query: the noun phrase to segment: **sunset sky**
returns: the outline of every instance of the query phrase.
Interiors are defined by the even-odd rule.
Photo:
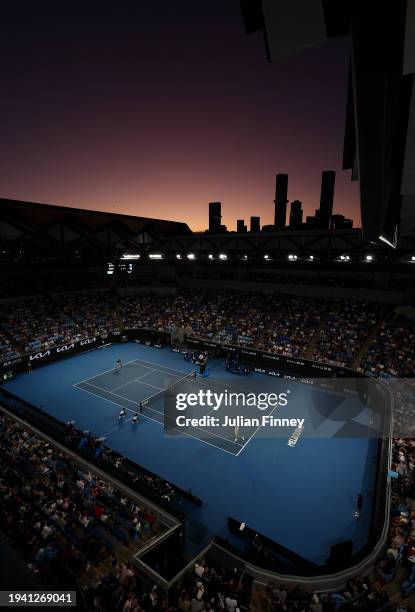
[[[303,200],[305,214],[311,214],[318,205],[322,169],[337,170],[334,211],[353,217],[356,225],[360,225],[357,183],[351,183],[349,172],[341,171],[348,58],[348,40],[338,40],[272,64],[267,63],[262,34],[245,35],[238,0],[153,0],[128,9],[128,3],[95,13],[90,9],[64,13],[60,2],[55,14],[41,12],[38,5],[21,16],[16,10],[0,23],[0,60],[3,90],[0,99],[0,197],[11,198],[184,221],[195,231],[208,227],[208,201],[222,201],[223,222],[235,230],[236,219],[260,214],[262,223],[272,223],[276,172],[289,173],[289,199]]]

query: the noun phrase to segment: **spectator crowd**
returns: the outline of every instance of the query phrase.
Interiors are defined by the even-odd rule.
[[[181,612],[235,612],[249,609],[253,580],[239,568],[233,567],[227,567],[211,558],[203,558],[196,561],[191,571],[186,574],[183,579],[176,583],[170,594],[170,603],[172,609]]]
[[[267,292],[181,289],[167,294],[140,294],[121,297],[115,293],[102,292],[64,293],[52,295],[47,299],[25,299],[0,308],[0,360],[4,361],[88,337],[120,330],[144,328],[167,332],[179,327],[189,334],[220,342],[252,347],[291,357],[303,357],[359,369],[372,376],[412,376],[415,369],[415,333],[408,321],[394,317],[393,308],[366,301],[288,295],[271,290]]]
[[[131,554],[138,543],[147,541],[157,533],[157,517],[147,508],[128,497],[109,482],[97,477],[94,473],[83,470],[77,462],[6,415],[0,413],[0,530],[21,554],[29,568],[40,577],[46,586],[62,585],[80,591],[91,604],[91,610],[158,610],[163,608],[154,589],[143,584],[130,564],[119,559]],[[102,567],[111,568],[108,574],[102,571]],[[135,607],[126,604],[134,599]]]

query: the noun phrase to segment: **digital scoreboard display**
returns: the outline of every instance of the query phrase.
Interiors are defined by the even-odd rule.
[[[106,271],[107,275],[114,275],[119,273],[123,274],[124,273],[130,274],[133,272],[135,265],[131,262],[121,261],[116,264],[112,263],[108,263]]]

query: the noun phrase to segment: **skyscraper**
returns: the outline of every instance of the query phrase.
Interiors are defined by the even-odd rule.
[[[251,216],[250,221],[250,231],[253,232],[260,232],[260,217],[256,216]]]
[[[303,215],[302,202],[298,200],[291,201],[290,216],[290,220],[289,225],[291,229],[297,229],[301,228]]]
[[[327,170],[322,173],[320,205],[320,213],[319,226],[321,229],[328,230],[330,226],[330,222],[333,211],[334,188],[335,182],[335,171]]]
[[[221,217],[222,219],[221,210],[221,202],[209,202],[209,232],[214,233],[219,233],[221,230]]]
[[[243,233],[247,231],[247,227],[243,219],[238,219],[237,222],[237,232],[239,233]]]
[[[284,229],[286,225],[287,200],[288,186],[288,174],[276,174],[276,191],[274,203],[275,204],[274,219],[275,229],[278,230]]]
[[[353,221],[354,220],[345,218],[343,215],[337,214],[336,215],[332,215],[331,220],[330,229],[332,230],[347,229],[351,229],[353,226]]]

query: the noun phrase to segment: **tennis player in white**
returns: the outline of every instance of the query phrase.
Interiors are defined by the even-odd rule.
[[[238,442],[239,439],[243,441],[242,442],[244,441],[244,435],[240,435],[240,426],[238,425],[236,425],[234,429],[234,433],[235,439],[234,437],[234,442]]]

